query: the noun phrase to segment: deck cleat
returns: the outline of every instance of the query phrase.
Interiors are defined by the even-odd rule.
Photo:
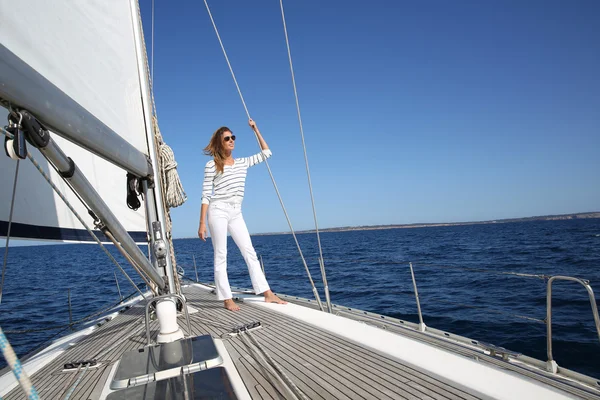
[[[255,330],[262,328],[262,325],[260,321],[255,321],[241,325],[239,325],[232,329],[232,331],[228,333],[229,335],[233,337],[238,335],[242,333],[246,333]]]

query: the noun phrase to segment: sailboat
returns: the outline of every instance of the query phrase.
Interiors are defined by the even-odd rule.
[[[173,182],[166,178],[158,148],[164,146],[158,130],[138,1],[86,2],[25,0],[0,4],[0,100],[8,126],[3,131],[6,156],[0,157],[0,235],[14,238],[106,243],[114,245],[147,283],[148,290],[89,320],[83,329],[63,337],[19,362],[0,331],[0,347],[10,366],[0,374],[0,398],[12,399],[267,399],[600,399],[600,381],[561,367],[552,357],[550,329],[548,358],[545,362],[496,346],[426,326],[421,319],[418,324],[332,304],[328,298],[324,307],[316,290],[314,300],[282,295],[290,303],[284,307],[270,304],[246,290],[236,290],[235,297],[245,305],[240,313],[231,313],[220,307],[211,285],[179,280],[170,233],[169,207],[176,205],[168,199]],[[591,287],[582,281],[588,290],[600,335],[600,325]],[[17,180],[27,183],[9,191]],[[147,245],[148,255],[138,246]],[[418,291],[413,279],[417,306]]]

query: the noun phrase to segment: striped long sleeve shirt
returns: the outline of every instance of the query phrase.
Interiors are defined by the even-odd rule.
[[[214,160],[207,162],[205,169],[202,196],[202,204],[210,204],[211,201],[231,201],[239,203],[243,200],[245,185],[245,181],[248,168],[264,161],[272,155],[271,150],[267,149],[255,155],[248,157],[235,159],[233,165],[225,165],[222,173],[216,173],[216,168]]]

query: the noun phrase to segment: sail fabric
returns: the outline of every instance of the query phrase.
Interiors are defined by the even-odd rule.
[[[11,237],[21,238],[84,242],[94,240],[56,192],[51,187],[31,162],[27,159],[20,162],[11,230]],[[77,165],[135,240],[140,243],[146,241],[146,220],[143,206],[137,211],[130,210],[126,203],[126,172],[106,161],[53,134],[52,138]],[[15,172],[16,162],[2,153],[0,157],[0,236],[6,236],[9,218]],[[40,152],[29,144],[28,150],[90,228],[94,229],[93,220],[77,197],[59,175],[49,164]],[[0,107],[0,121],[6,120],[7,111]],[[101,232],[95,232],[101,240],[106,241]]]
[[[77,242],[94,241],[85,228],[29,160],[20,160],[11,231],[11,238],[20,238]],[[126,172],[118,167],[56,135],[51,133],[52,138],[75,163],[136,242],[141,243],[146,242],[146,219],[143,205],[136,211],[129,209],[126,203]],[[0,237],[6,236],[9,218],[16,165],[16,161],[6,156],[3,150],[0,154]],[[92,218],[80,201],[60,176],[49,164],[40,152],[28,143],[28,150],[90,228],[95,229]],[[7,111],[0,107],[0,123],[6,122]],[[101,233],[96,231],[97,236],[104,242],[108,241]],[[4,142],[4,135],[0,135],[0,139]]]
[[[110,128],[144,154],[148,154],[133,24],[138,17],[132,10],[132,0],[83,0],[79,1],[65,0],[20,0],[16,1],[0,1],[0,43]]]
[[[21,0],[17,1],[0,1],[0,43],[141,152],[149,155],[147,142],[133,23],[138,18],[136,0],[80,0]],[[81,224],[35,168],[29,160],[22,160],[20,166],[11,237],[73,241],[89,241],[93,240]],[[52,137],[85,175],[123,225],[139,243],[146,241],[146,219],[143,205],[138,211],[130,210],[126,203],[126,171],[60,137],[52,132]],[[6,236],[16,162],[5,156],[3,149],[0,153],[0,236]],[[41,165],[91,228],[94,223],[86,209],[44,158],[38,150],[29,145],[28,150]],[[0,106],[0,125],[5,126],[7,111]],[[4,136],[0,135],[3,144]]]

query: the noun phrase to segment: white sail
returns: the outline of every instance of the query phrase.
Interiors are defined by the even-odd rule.
[[[9,2],[0,2],[0,43],[114,131],[142,152],[148,154],[143,113],[134,34],[132,22],[138,15],[132,15],[131,2],[122,0],[84,1],[56,0],[20,0]]]
[[[41,239],[84,242],[94,240],[30,161],[26,159],[21,161],[15,199],[11,231],[11,237],[17,238]],[[72,159],[86,176],[123,225],[137,242],[145,242],[146,234],[146,221],[143,205],[136,211],[130,210],[126,204],[126,173],[119,168],[60,137],[53,134],[53,138]],[[0,157],[0,220],[0,236],[5,236],[8,224],[16,162],[1,152]],[[94,228],[93,220],[85,208],[60,176],[48,163],[40,152],[32,146],[28,146],[28,150],[90,228]],[[6,121],[7,111],[0,107],[0,121]]]
[[[16,2],[0,2],[0,43],[85,109],[142,153],[149,155],[133,26],[134,18],[138,18],[129,1],[117,0],[98,1],[40,0],[20,0]],[[21,161],[11,236],[44,239],[73,240],[85,240],[90,236],[29,161]],[[140,241],[145,237],[146,224],[143,206],[136,212],[126,206],[126,175],[125,171],[52,133],[52,137],[75,162],[129,232],[139,232],[135,240]],[[15,162],[0,153],[0,236],[4,235],[9,217]],[[92,227],[92,219],[67,186],[36,149],[28,145],[29,150],[88,223]],[[6,111],[0,107],[0,124],[5,125]]]

